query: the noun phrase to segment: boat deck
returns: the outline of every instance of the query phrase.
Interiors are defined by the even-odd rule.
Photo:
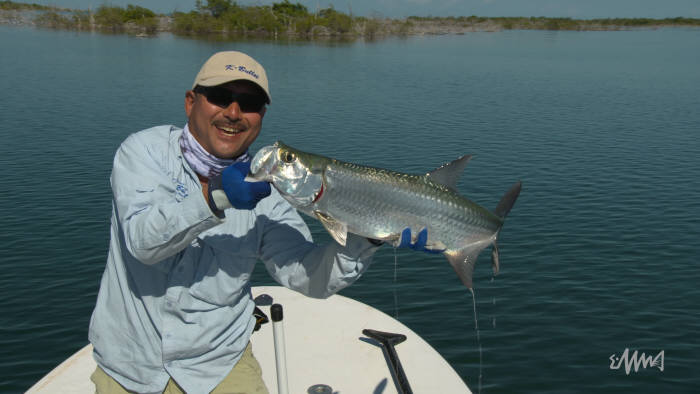
[[[377,342],[362,334],[363,328],[403,334],[407,337],[406,341],[395,347],[413,392],[418,393],[470,393],[469,388],[442,356],[420,337],[403,324],[382,312],[367,305],[343,296],[335,295],[324,300],[312,299],[283,287],[267,286],[253,288],[253,297],[266,293],[284,308],[284,329],[286,345],[288,385],[290,393],[306,393],[311,386],[321,383],[330,386],[334,393],[355,393],[392,394],[398,392],[383,351]],[[92,346],[88,344],[53,370],[33,386],[27,393],[94,393],[94,386],[89,378],[96,366],[92,356]],[[272,323],[264,324],[251,338],[254,355],[262,366],[264,380],[271,394],[278,392],[277,384]],[[270,307],[260,307],[269,315]]]

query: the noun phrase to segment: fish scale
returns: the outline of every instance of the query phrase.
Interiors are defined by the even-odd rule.
[[[347,232],[398,244],[403,229],[410,228],[414,235],[425,227],[428,231],[428,247],[442,251],[466,287],[471,288],[473,268],[480,251],[493,243],[492,257],[494,272],[498,271],[498,250],[496,242],[505,217],[519,195],[521,185],[519,181],[503,196],[494,213],[456,193],[456,181],[470,157],[466,155],[423,176],[349,163],[297,150],[278,142],[271,146],[263,147],[251,161],[251,173],[254,179],[270,181],[284,198],[299,210],[319,220],[338,243],[345,245]]]
[[[458,243],[468,239],[469,234],[481,236],[486,232],[481,230],[485,228],[493,234],[503,222],[487,211],[479,215],[470,211],[470,202],[439,186],[426,182],[418,176],[405,176],[387,171],[364,174],[361,168],[355,165],[346,165],[336,162],[332,171],[326,171],[325,176],[328,185],[327,198],[319,201],[318,208],[327,212],[334,217],[349,217],[354,219],[348,223],[348,231],[391,241],[407,226],[417,230],[428,227],[428,244],[441,240],[450,249],[456,249]],[[444,199],[437,195],[438,191],[450,197]],[[389,234],[383,238],[380,234]],[[378,206],[375,201],[380,201]]]

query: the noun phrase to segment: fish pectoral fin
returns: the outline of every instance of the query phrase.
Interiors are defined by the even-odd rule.
[[[484,247],[480,247],[476,248],[469,248],[461,250],[443,252],[447,258],[448,261],[455,271],[465,286],[470,289],[473,289],[472,280],[474,268],[479,254]]]
[[[347,227],[346,223],[341,222],[328,215],[323,213],[319,211],[314,211],[315,217],[321,222],[324,227],[337,243],[343,246],[347,245],[346,244],[347,238]]]

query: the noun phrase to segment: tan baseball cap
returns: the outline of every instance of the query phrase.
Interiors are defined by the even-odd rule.
[[[192,88],[193,89],[198,85],[209,87],[218,85],[237,80],[248,80],[258,85],[265,93],[267,97],[267,103],[270,103],[271,98],[269,90],[268,81],[264,68],[253,58],[241,52],[235,51],[225,51],[216,53],[209,58],[201,68],[194,81]]]

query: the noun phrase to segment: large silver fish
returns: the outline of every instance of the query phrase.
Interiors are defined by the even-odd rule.
[[[456,182],[471,156],[464,156],[425,175],[413,175],[348,163],[294,149],[277,141],[274,145],[263,147],[252,160],[250,170],[253,178],[270,182],[295,208],[319,220],[334,239],[341,245],[345,245],[348,232],[398,245],[402,229],[411,228],[415,237],[419,229],[428,228],[427,248],[441,250],[466,287],[471,289],[474,265],[481,250],[492,244],[492,261],[494,273],[498,273],[499,265],[497,239],[505,217],[519,195],[522,183],[518,182],[503,196],[494,213],[458,194],[455,189]]]

